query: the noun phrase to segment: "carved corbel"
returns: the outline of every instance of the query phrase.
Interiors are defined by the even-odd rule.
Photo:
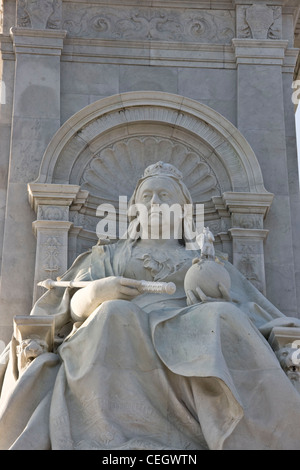
[[[54,337],[55,319],[49,316],[15,316],[14,319],[13,342],[16,349],[16,354],[14,364],[14,374],[16,378],[23,374],[35,359],[39,356],[47,352],[53,352],[54,346]]]
[[[300,328],[292,327],[274,327],[271,332],[268,340],[283,370],[295,388],[300,394]]]

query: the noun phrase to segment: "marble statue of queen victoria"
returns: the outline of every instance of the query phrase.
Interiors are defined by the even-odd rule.
[[[274,325],[300,327],[300,320],[283,315],[220,254],[215,255],[230,277],[230,290],[218,282],[219,294],[216,298],[201,296],[202,289],[184,290],[184,279],[195,258],[201,258],[200,252],[185,249],[187,234],[184,229],[181,238],[143,237],[143,226],[136,215],[129,225],[130,237],[108,245],[98,244],[90,251],[79,256],[63,277],[62,281],[87,281],[85,288],[55,287],[47,291],[35,304],[29,317],[55,318],[54,347],[50,351],[42,345],[33,360],[26,343],[23,348],[15,335],[0,359],[0,449],[54,450],[89,449],[109,450],[118,449],[184,450],[221,449],[300,449],[300,395],[282,368],[267,339]],[[191,204],[191,198],[178,170],[169,164],[160,163],[147,168],[137,184],[130,204],[142,203],[147,207],[150,219],[160,227],[163,219],[150,211],[154,204]],[[140,280],[170,282],[177,286],[174,294],[139,291]],[[25,365],[18,359],[25,354]]]

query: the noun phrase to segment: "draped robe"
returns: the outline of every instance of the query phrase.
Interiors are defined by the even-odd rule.
[[[17,374],[15,343],[13,339],[0,358],[0,449],[58,450],[63,449],[152,449],[200,450],[243,449],[300,449],[300,395],[285,374],[267,340],[273,326],[280,325],[300,327],[300,321],[283,315],[248,281],[228,261],[222,260],[231,277],[233,302],[208,302],[187,306],[183,285],[184,275],[196,253],[191,252],[177,270],[164,274],[162,281],[175,281],[177,288],[175,295],[145,293],[130,302],[123,300],[105,301],[82,323],[71,324],[70,301],[75,289],[57,287],[46,292],[34,306],[31,315],[54,315],[58,342],[55,351],[38,356],[21,376]],[[68,280],[92,280],[110,276],[128,275],[128,267],[132,254],[132,242],[124,241],[108,246],[98,246],[78,257],[63,279]]]

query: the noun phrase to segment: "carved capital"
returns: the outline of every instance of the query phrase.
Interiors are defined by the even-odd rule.
[[[33,29],[60,29],[62,18],[62,0],[18,0],[17,5],[17,25],[21,27],[29,27]]]
[[[33,230],[37,240],[34,287],[34,300],[44,293],[42,288],[37,286],[38,282],[48,278],[54,279],[64,273],[67,269],[69,264],[68,253],[68,244],[69,232],[74,223],[68,219],[74,220],[74,213],[79,217],[78,212],[86,202],[88,196],[88,192],[80,189],[79,185],[37,183],[30,183],[28,186],[28,197],[32,208],[37,214],[37,220],[33,222]],[[70,208],[72,214],[70,218]]]
[[[249,38],[262,40],[269,39],[282,39],[282,9],[280,5],[267,5],[266,2],[248,2],[248,5],[237,5],[236,14],[236,20],[237,38]]]

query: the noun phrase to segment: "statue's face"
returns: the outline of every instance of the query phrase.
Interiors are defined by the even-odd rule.
[[[178,185],[169,178],[165,177],[154,177],[145,180],[138,189],[136,196],[136,202],[144,204],[149,208],[150,208],[152,204],[166,204],[170,205],[175,204],[182,204],[182,197],[179,196],[179,191],[181,191]]]
[[[163,228],[169,228],[172,234],[181,225],[183,214],[183,208],[184,198],[180,188],[171,178],[165,177],[154,177],[145,180],[138,189],[136,194],[135,203],[143,205],[147,209],[149,225],[150,223],[152,229],[156,227]],[[163,206],[168,207],[173,206],[171,212],[159,210],[158,209]],[[169,233],[167,229],[165,233]]]

